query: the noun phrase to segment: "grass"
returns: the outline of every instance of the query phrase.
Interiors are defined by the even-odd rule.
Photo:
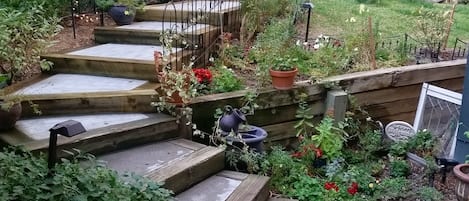
[[[365,4],[366,11],[360,14],[360,5],[359,0],[315,0],[312,21],[312,25],[313,35],[323,33],[327,35],[333,35],[341,37],[351,32],[366,28],[365,24],[368,16],[372,17],[374,23],[379,23],[379,32],[382,37],[388,37],[407,33],[411,35],[415,32],[415,18],[414,11],[423,6],[427,8],[442,10],[451,10],[451,4],[434,4],[426,2],[423,0],[378,0],[373,4]],[[451,30],[449,40],[449,44],[453,44],[456,38],[460,38],[464,41],[469,41],[469,20],[466,19],[469,17],[469,5],[458,4],[454,17],[454,23]],[[346,21],[353,17],[357,20],[353,24]]]

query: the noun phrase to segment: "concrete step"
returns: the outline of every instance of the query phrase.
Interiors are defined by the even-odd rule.
[[[214,26],[203,24],[199,24],[191,26],[188,26],[184,23],[150,21],[149,21],[142,22],[135,22],[130,25],[111,27],[98,27],[94,29],[95,42],[103,44],[104,43],[137,44],[158,45],[162,45],[159,39],[163,30],[174,30],[184,35],[184,38],[187,43],[201,48],[208,47],[210,41],[215,41],[216,37],[220,34],[220,29]],[[176,42],[173,47],[181,46],[182,42]]]
[[[87,152],[97,154],[141,144],[169,139],[178,137],[178,125],[175,118],[171,116],[162,114],[123,113],[117,113],[115,114],[101,114],[79,115],[57,116],[42,116],[38,118],[26,119],[19,120],[16,124],[15,129],[8,131],[0,132],[0,140],[4,143],[12,145],[21,146],[28,150],[35,151],[46,151],[49,146],[49,129],[58,123],[68,120],[75,120],[81,123],[87,131],[83,133],[69,138],[62,136],[58,136],[58,150],[70,150],[74,148]],[[58,151],[57,153],[63,156],[64,152]]]
[[[44,75],[44,74],[26,82],[21,82],[5,89],[11,93],[21,96],[24,101],[22,105],[23,109],[22,117],[36,117],[28,101],[38,105],[39,109],[43,115],[86,114],[101,113],[116,113],[120,112],[143,113],[151,113],[157,111],[149,104],[157,95],[154,89],[158,87],[159,83],[154,83],[143,80],[95,76],[75,74],[66,74]]]
[[[98,159],[107,162],[109,167],[116,170],[121,173],[126,172],[133,172],[137,174],[142,175],[159,182],[164,182],[164,187],[178,193],[201,181],[224,168],[224,149],[215,147],[206,146],[198,143],[183,139],[177,139],[164,142],[160,142],[132,148],[111,153],[99,156]]]
[[[54,62],[54,66],[51,71],[54,73],[65,73],[82,74],[102,76],[116,77],[136,79],[147,80],[157,82],[154,58],[154,51],[163,51],[163,47],[159,46],[149,45],[123,44],[118,44],[108,43],[78,50],[60,53],[54,53],[41,56],[41,58]],[[186,50],[179,48],[173,48],[169,63],[175,68],[179,68],[184,64],[188,64],[192,55],[198,55],[194,50]]]
[[[197,1],[194,0],[190,1],[183,1],[165,4],[149,5],[144,7],[143,11],[137,13],[136,18],[139,21],[152,21],[175,22],[191,23],[195,18],[200,17],[197,21],[198,24],[207,24],[217,26],[223,25],[227,29],[239,26],[241,19],[240,7],[241,5],[239,1]]]
[[[176,201],[248,201],[266,201],[269,197],[269,192],[268,185],[270,178],[264,176],[254,175],[230,171],[222,171],[217,174],[212,176],[189,189],[176,196]]]

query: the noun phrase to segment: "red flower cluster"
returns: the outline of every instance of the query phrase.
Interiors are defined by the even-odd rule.
[[[203,84],[210,84],[212,81],[212,74],[209,69],[201,68],[194,68],[193,71],[197,79],[198,83]]]
[[[337,185],[335,184],[337,183],[331,182],[326,182],[324,186],[325,189],[328,190],[332,190],[332,189],[336,191],[337,193],[339,190],[339,189]]]
[[[303,146],[303,150],[301,151],[292,153],[291,156],[295,158],[301,158],[309,152],[307,151],[314,151],[315,153],[316,158],[321,158],[323,154],[322,150],[316,147],[315,145],[311,144],[307,146]]]
[[[347,192],[351,195],[353,196],[354,195],[358,192],[358,184],[356,182],[352,182],[351,186],[347,189]]]

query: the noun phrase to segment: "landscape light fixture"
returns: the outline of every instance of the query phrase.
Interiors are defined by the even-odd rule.
[[[67,137],[71,137],[75,136],[84,132],[86,132],[86,130],[80,122],[73,120],[68,120],[57,124],[56,125],[49,129],[50,133],[49,145],[48,152],[48,167],[50,172],[54,167],[57,159],[57,137],[59,134]]]
[[[306,2],[302,4],[302,8],[307,9],[308,9],[308,13],[307,24],[305,38],[305,42],[308,42],[309,29],[310,25],[310,20],[313,7],[314,9],[314,4],[310,2]]]

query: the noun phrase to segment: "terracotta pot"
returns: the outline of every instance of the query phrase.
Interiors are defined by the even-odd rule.
[[[172,93],[171,97],[168,97],[166,101],[173,104],[177,106],[182,106],[184,103],[181,96],[180,96],[178,91]]]
[[[8,130],[13,129],[17,121],[20,117],[22,112],[22,108],[20,103],[17,103],[12,106],[11,106],[9,110],[7,111],[0,109],[0,130]]]
[[[455,187],[455,193],[457,197],[458,201],[469,201],[469,164],[459,164],[453,168],[453,172],[455,176],[456,180]]]
[[[275,89],[283,90],[287,90],[292,88],[294,81],[295,76],[297,75],[298,70],[296,67],[294,70],[290,71],[277,71],[270,69],[269,70],[270,74],[272,78],[272,84]]]

